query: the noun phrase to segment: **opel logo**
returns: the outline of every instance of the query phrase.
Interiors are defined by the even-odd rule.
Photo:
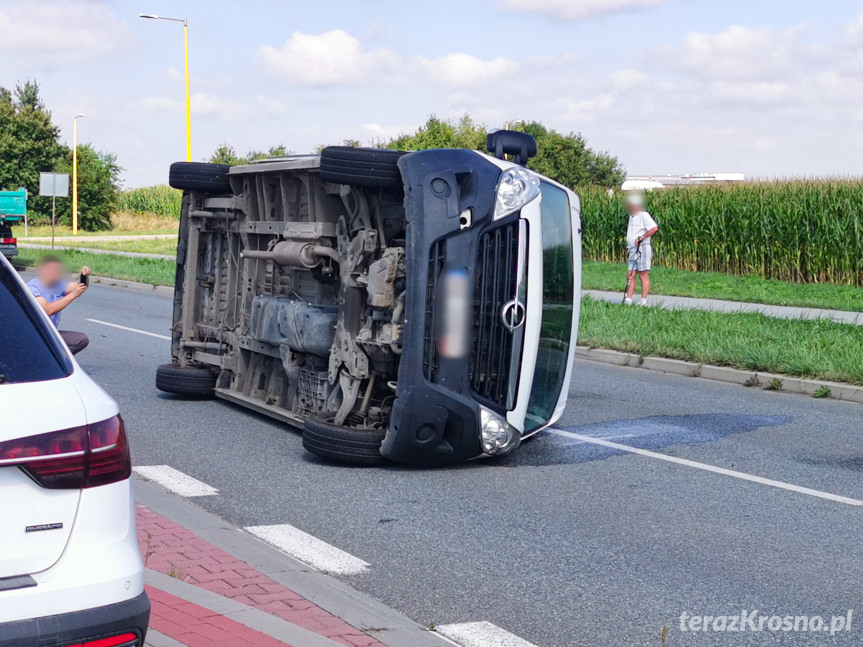
[[[516,298],[504,304],[501,313],[501,318],[504,325],[510,331],[514,331],[524,325],[526,317],[526,310],[524,304]]]

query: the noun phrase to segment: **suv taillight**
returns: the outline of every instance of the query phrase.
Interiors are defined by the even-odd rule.
[[[0,466],[18,466],[41,486],[50,489],[78,489],[99,486],[123,480],[131,475],[131,461],[122,418],[116,417],[84,426],[4,442],[0,442]]]
[[[16,244],[18,239],[14,238],[0,238],[0,244]]]
[[[96,639],[70,645],[64,647],[135,647],[140,644],[137,634],[128,632],[123,634],[106,638]]]

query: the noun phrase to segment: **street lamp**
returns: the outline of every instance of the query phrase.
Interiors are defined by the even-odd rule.
[[[72,185],[72,228],[73,236],[77,236],[78,222],[78,197],[77,174],[77,120],[85,116],[84,114],[79,114],[74,117],[73,124],[73,155],[72,174],[73,178]]]
[[[141,18],[157,20],[165,20],[175,22],[182,22],[184,29],[185,61],[185,80],[186,102],[186,123],[187,145],[187,161],[192,162],[191,129],[190,100],[189,77],[188,33],[188,22],[186,18],[174,18],[161,16],[153,14],[138,14]]]

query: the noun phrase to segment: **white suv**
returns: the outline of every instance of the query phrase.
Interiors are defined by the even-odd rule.
[[[137,541],[129,449],[116,403],[80,369],[49,321],[5,258],[0,257],[0,462],[0,647],[22,646],[45,647],[138,647],[143,645],[151,606],[144,590],[144,568]]]

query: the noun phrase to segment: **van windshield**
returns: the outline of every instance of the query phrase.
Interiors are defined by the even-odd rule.
[[[549,183],[541,182],[541,206],[543,265],[543,299],[540,338],[533,383],[528,403],[525,425],[525,433],[530,433],[547,424],[554,412],[564,383],[569,355],[574,305],[574,291],[572,225],[570,206],[568,195],[565,191]]]

